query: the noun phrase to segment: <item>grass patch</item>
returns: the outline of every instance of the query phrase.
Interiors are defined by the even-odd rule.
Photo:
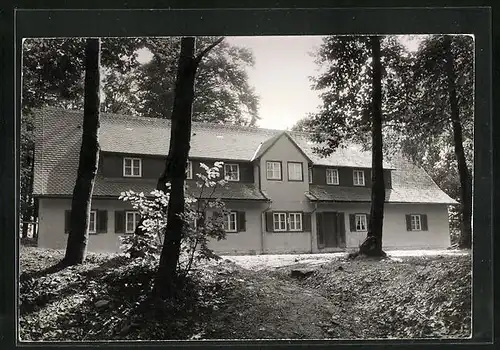
[[[367,259],[346,260],[340,259],[321,265],[307,266],[315,271],[307,278],[297,279],[290,277],[290,270],[304,265],[289,266],[258,272],[243,268],[227,260],[205,264],[178,285],[181,297],[175,302],[156,302],[151,298],[152,282],[157,265],[155,259],[131,260],[121,255],[89,254],[86,264],[55,271],[47,270],[64,256],[62,251],[22,247],[20,263],[20,340],[151,340],[174,339],[271,339],[279,338],[306,339],[334,338],[338,339],[440,337],[466,337],[470,335],[470,288],[471,262],[469,256],[435,257],[391,259],[377,262]]]

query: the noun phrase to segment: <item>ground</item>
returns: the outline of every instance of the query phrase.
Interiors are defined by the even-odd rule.
[[[43,270],[63,258],[63,251],[22,247],[20,261],[20,340],[107,340],[130,339],[229,339],[240,338],[343,339],[441,337],[470,337],[471,297],[471,260],[469,254],[443,251],[416,257],[416,252],[389,252],[390,259],[379,260],[365,259],[347,260],[344,254],[332,254],[224,257],[221,261],[201,265],[182,285],[179,299],[174,303],[153,304],[147,297],[155,267],[155,261],[141,260],[132,261],[120,255],[90,254],[86,264],[54,272]]]

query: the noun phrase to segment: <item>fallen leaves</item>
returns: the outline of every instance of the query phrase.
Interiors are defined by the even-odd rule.
[[[449,257],[438,259],[432,257],[389,259],[377,262],[366,260],[343,261],[338,259],[307,269],[314,272],[300,279],[290,278],[291,269],[305,269],[302,265],[270,271],[253,271],[242,268],[230,261],[219,261],[198,269],[195,273],[179,285],[179,299],[175,302],[156,302],[151,299],[152,282],[157,262],[148,260],[128,260],[124,257],[89,254],[87,263],[44,275],[36,274],[62,258],[62,252],[32,248],[21,251],[20,302],[20,335],[22,340],[65,340],[162,339],[307,338],[368,338],[467,337],[470,333],[471,301],[471,262],[468,256]]]

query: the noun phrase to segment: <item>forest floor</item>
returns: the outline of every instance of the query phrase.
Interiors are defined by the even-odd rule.
[[[22,247],[20,258],[20,313],[19,333],[20,341],[109,340],[215,339],[326,339],[423,338],[435,337],[458,338],[470,337],[471,327],[471,258],[469,254],[447,254],[420,256],[401,256],[380,260],[361,258],[349,260],[338,254],[319,263],[312,258],[303,259],[299,256],[280,264],[260,264],[258,269],[247,261],[258,261],[258,256],[251,259],[240,258],[240,264],[224,259],[199,266],[189,278],[179,287],[180,295],[175,302],[154,302],[149,299],[156,262],[148,260],[131,260],[121,255],[89,254],[85,264],[54,272],[46,270],[63,258],[63,251]]]

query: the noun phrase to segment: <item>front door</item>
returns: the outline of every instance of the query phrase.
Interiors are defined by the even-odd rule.
[[[318,244],[318,248],[324,248],[345,247],[345,230],[344,213],[334,212],[320,212],[316,214],[316,221]]]

